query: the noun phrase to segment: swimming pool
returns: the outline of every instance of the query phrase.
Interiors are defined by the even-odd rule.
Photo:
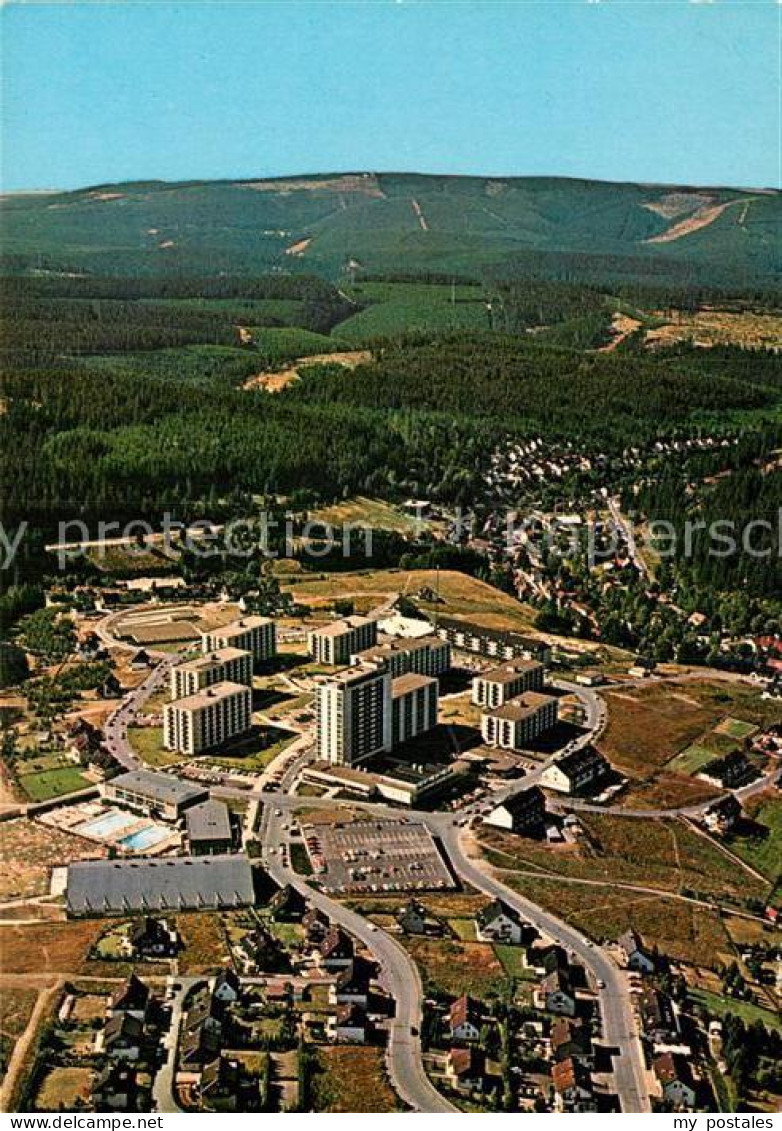
[[[128,851],[143,851],[156,845],[169,838],[172,834],[172,830],[161,826],[150,825],[133,832],[120,840],[119,844]]]
[[[79,826],[74,831],[82,835],[102,839],[108,838],[122,830],[130,827],[138,822],[138,817],[116,810],[112,810]]]

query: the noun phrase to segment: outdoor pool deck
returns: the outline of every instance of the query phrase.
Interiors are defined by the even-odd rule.
[[[180,847],[182,834],[175,827],[155,822],[115,806],[107,807],[98,802],[87,802],[55,809],[44,814],[38,819],[43,823],[92,841],[107,845],[126,855],[152,855]]]

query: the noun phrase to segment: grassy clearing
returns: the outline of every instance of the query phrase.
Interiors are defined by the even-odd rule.
[[[223,916],[198,912],[180,914],[175,917],[175,923],[183,943],[183,948],[178,957],[179,970],[183,974],[189,975],[215,972],[230,959],[230,953]]]
[[[377,1047],[322,1047],[317,1050],[318,1066],[313,1082],[315,1103],[314,1110],[318,1112],[369,1112],[388,1113],[402,1111],[404,1107],[388,1081],[383,1050]]]
[[[696,802],[714,796],[715,790],[706,783],[695,781],[689,776],[708,760],[731,749],[739,739],[733,730],[741,729],[743,735],[778,718],[778,707],[761,699],[758,689],[747,685],[705,679],[680,685],[663,681],[642,687],[617,688],[605,692],[610,721],[598,745],[609,760],[631,779],[631,785],[622,800],[629,807],[652,807]]]
[[[747,1023],[761,1021],[766,1027],[775,1029],[782,1032],[782,1019],[774,1012],[750,1002],[746,1002],[722,996],[704,989],[691,989],[688,994],[693,1000],[701,1005],[713,1015],[720,1017],[729,1013],[742,1018]]]
[[[92,1069],[85,1067],[55,1067],[48,1072],[44,1078],[33,1105],[37,1111],[52,1112],[76,1109],[87,1101],[91,1095]]]
[[[581,813],[579,818],[584,834],[577,848],[554,846],[516,837],[488,827],[481,828],[480,842],[489,852],[489,858],[500,867],[539,868],[541,872],[577,879],[633,884],[666,892],[695,892],[719,902],[725,900],[741,904],[749,897],[765,898],[768,886],[741,869],[712,843],[679,821],[660,819],[643,821],[610,813]]]
[[[438,590],[438,576],[435,570],[404,571],[399,569],[358,571],[350,573],[319,574],[315,577],[281,579],[282,587],[291,592],[297,601],[318,609],[328,606],[337,598],[354,599],[357,612],[365,611],[400,593],[413,597],[422,589]],[[528,631],[533,627],[534,610],[482,581],[460,572],[443,570],[439,576],[439,592],[443,603],[435,604],[423,600],[417,601],[425,611],[468,619],[484,626]]]
[[[477,286],[463,285],[452,288],[446,285],[415,283],[363,283],[352,288],[353,296],[368,304],[363,310],[340,324],[338,330],[341,338],[359,344],[379,338],[413,330],[490,329],[490,323],[481,288]]]
[[[746,806],[746,812],[756,826],[751,834],[731,836],[730,849],[753,867],[765,875],[773,882],[777,881],[780,875],[782,856],[782,798],[772,793],[766,793],[750,799]]]
[[[475,942],[465,942],[459,939],[401,936],[400,941],[418,964],[425,990],[456,996],[463,993],[469,993],[479,997],[501,994],[507,985],[507,975],[491,944]]]
[[[88,955],[103,930],[99,921],[74,920],[66,922],[23,924],[4,927],[0,939],[3,972],[9,974],[75,974],[86,972]]]
[[[673,959],[701,967],[714,967],[731,962],[735,955],[719,914],[703,907],[660,896],[621,891],[606,885],[591,886],[565,883],[554,879],[525,876],[508,872],[501,877],[510,887],[573,924],[597,941],[617,939],[628,928],[636,929],[648,946],[657,945],[661,951]]]
[[[105,848],[72,835],[26,819],[21,818],[3,823],[0,839],[0,901],[45,895],[49,890],[51,869],[55,866],[63,866],[74,860],[102,858],[107,854]]]
[[[34,802],[44,801],[83,789],[92,784],[74,765],[55,768],[38,773],[20,775],[18,779],[20,786],[30,800]]]
[[[694,341],[701,345],[711,346],[723,344],[735,344],[753,348],[782,348],[782,338],[778,315],[755,312],[735,312],[720,310],[703,310],[695,312],[667,312],[665,317],[671,320],[646,332],[646,344],[667,345],[682,341]]]
[[[334,526],[341,526],[348,524],[398,532],[402,534],[414,533],[427,523],[419,524],[415,518],[389,503],[379,500],[359,496],[337,504],[311,512],[309,516],[311,521],[328,523]]]
[[[272,727],[258,727],[246,738],[227,745],[214,753],[206,753],[202,757],[211,764],[218,765],[227,769],[250,773],[259,773],[274,760],[277,756],[297,739],[297,734]]]
[[[163,727],[128,727],[128,739],[134,750],[145,763],[152,767],[165,767],[176,763],[182,760],[182,755],[176,752],[166,750],[163,744]]]

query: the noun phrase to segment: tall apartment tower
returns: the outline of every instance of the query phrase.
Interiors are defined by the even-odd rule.
[[[391,676],[388,671],[369,668],[353,668],[341,673],[318,687],[316,704],[317,718],[318,757],[332,764],[352,765],[380,752],[390,751],[392,744],[392,719]]]
[[[272,619],[260,616],[248,616],[202,634],[202,650],[205,654],[229,647],[248,651],[252,654],[255,667],[276,655],[276,626]]]

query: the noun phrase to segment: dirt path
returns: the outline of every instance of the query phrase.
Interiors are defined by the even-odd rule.
[[[664,232],[642,241],[647,244],[669,243],[691,234],[712,224],[728,209],[733,205],[751,203],[745,199],[740,199],[726,202],[721,204],[711,204],[702,206],[686,218],[674,224]]]
[[[642,323],[638,320],[631,317],[620,312],[616,312],[613,316],[611,330],[613,336],[610,342],[598,349],[597,352],[604,353],[610,353],[617,349],[618,346],[641,327]]]
[[[277,393],[290,384],[300,379],[300,370],[314,365],[327,364],[338,364],[348,369],[352,369],[371,360],[371,352],[367,350],[355,350],[313,355],[298,358],[279,371],[259,373],[249,378],[242,386],[244,390],[261,389],[270,393]]]
[[[412,197],[411,202],[413,210],[423,231],[429,231],[428,225],[418,201]]]
[[[16,1043],[9,1061],[6,1075],[0,1089],[0,1111],[7,1112],[9,1103],[15,1094],[19,1080],[26,1066],[28,1054],[33,1046],[38,1030],[46,1014],[64,985],[64,979],[59,979],[55,984],[41,991],[29,1019],[28,1024]]]

